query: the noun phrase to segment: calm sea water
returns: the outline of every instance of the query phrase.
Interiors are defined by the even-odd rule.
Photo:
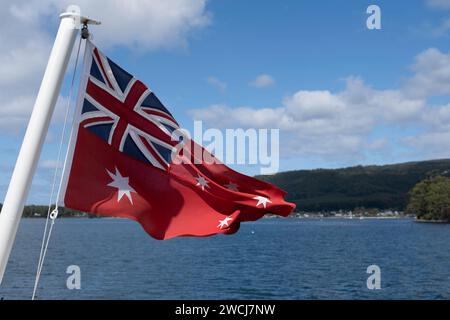
[[[153,240],[142,231],[139,225],[131,221],[115,219],[62,219],[57,221],[37,296],[41,299],[408,299],[450,299],[450,225],[423,224],[408,220],[330,220],[268,219],[242,225],[238,234],[231,236],[219,236],[207,238],[181,238],[164,241]],[[5,299],[30,299],[44,223],[43,219],[23,219],[0,294]],[[67,290],[66,285],[66,267],[77,264],[81,269],[81,290]],[[367,277],[366,268],[374,263],[381,268],[381,290],[368,290],[366,284]]]

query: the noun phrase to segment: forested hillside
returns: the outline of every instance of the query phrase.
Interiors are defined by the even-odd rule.
[[[360,166],[338,169],[323,169],[291,171],[268,176],[258,176],[258,178],[268,181],[277,185],[288,192],[287,200],[297,203],[297,211],[312,211],[351,210],[359,207],[383,209],[405,210],[408,198],[408,192],[420,181],[432,175],[450,175],[450,160],[446,159],[378,166]]]

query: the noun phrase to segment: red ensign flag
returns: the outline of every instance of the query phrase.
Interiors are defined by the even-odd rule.
[[[171,114],[153,93],[142,83],[101,53],[91,42],[87,41],[87,45],[74,125],[63,180],[63,205],[69,208],[100,215],[129,218],[139,222],[148,234],[157,239],[166,239],[178,236],[206,236],[222,233],[235,233],[241,221],[253,221],[270,212],[286,217],[296,206],[284,201],[285,192],[270,184],[235,172],[218,161],[205,163],[198,160],[194,152],[180,151],[179,145],[192,145],[192,149],[200,149],[202,155],[211,156],[208,152],[187,138],[177,140],[172,138],[179,128],[178,124]]]

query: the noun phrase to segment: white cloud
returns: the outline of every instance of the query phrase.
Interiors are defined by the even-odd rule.
[[[419,155],[424,158],[448,158],[450,154],[450,131],[446,131],[442,132],[438,131],[427,131],[417,135],[409,136],[404,138],[404,142]]]
[[[91,28],[97,44],[105,46],[131,46],[139,50],[151,50],[159,48],[169,48],[186,45],[187,40],[191,32],[207,25],[210,20],[210,16],[206,9],[206,0],[98,0],[94,1],[82,0],[26,0],[8,1],[0,0],[3,14],[0,23],[0,63],[1,67],[0,78],[0,128],[2,132],[15,133],[21,131],[29,118],[51,48],[59,14],[70,4],[76,4],[80,6],[83,14],[102,21],[102,25]],[[62,112],[61,108],[57,108],[57,112]]]
[[[146,50],[150,49],[167,48],[186,45],[186,40],[191,31],[207,26],[210,22],[211,16],[206,10],[206,0],[94,0],[47,0],[57,4],[62,10],[70,4],[75,4],[80,6],[82,14],[93,18],[102,22],[101,27],[92,27],[96,43],[102,46],[124,45]]]
[[[423,25],[421,28],[425,34],[430,34],[435,37],[441,37],[447,35],[449,30],[450,30],[450,19],[446,19],[442,21],[441,21],[439,25],[437,26],[433,26],[429,24]]]
[[[425,111],[417,121],[421,126],[421,130],[419,133],[405,137],[404,142],[416,153],[429,158],[435,158],[450,157],[450,104],[444,104],[446,105],[428,107],[426,113]]]
[[[34,101],[50,50],[51,41],[49,35],[41,30],[37,16],[47,12],[48,8],[45,4],[35,10],[19,10],[18,8],[23,2],[18,1],[13,3],[0,3],[7,13],[2,15],[0,22],[0,61],[2,71],[0,75],[0,130],[7,132],[17,132],[25,123],[30,114]]]
[[[266,88],[274,85],[275,83],[275,81],[273,77],[267,74],[262,74],[258,76],[255,79],[250,82],[250,85],[257,88]]]
[[[435,48],[430,48],[421,53],[416,57],[415,62],[412,67],[412,69],[415,73],[413,77],[408,80],[405,90],[409,95],[424,96],[445,95],[450,94],[450,53],[443,53]]]
[[[221,128],[233,127],[280,128],[284,143],[281,149],[284,155],[319,156],[337,158],[348,156],[354,161],[371,152],[379,154],[394,151],[394,144],[401,143],[395,147],[407,147],[411,153],[424,154],[434,149],[433,154],[450,154],[449,142],[441,140],[450,138],[450,105],[432,106],[428,102],[429,97],[450,95],[450,54],[432,48],[418,54],[412,66],[413,75],[405,80],[404,85],[394,89],[378,90],[371,87],[358,77],[349,77],[343,90],[335,92],[327,90],[300,90],[284,98],[280,105],[269,108],[241,107],[232,107],[224,105],[215,105],[205,108],[191,110],[192,117],[204,120],[208,125]],[[415,129],[408,132],[416,132],[418,128],[423,128],[422,132],[400,134],[404,139],[391,137],[392,130]],[[371,136],[376,130],[381,137],[375,139]]]
[[[390,143],[388,139],[386,138],[382,138],[380,139],[376,139],[372,141],[368,144],[368,148],[372,150],[385,150],[389,149],[390,145]]]
[[[191,31],[207,26],[211,20],[211,15],[206,10],[206,0],[97,0],[93,1],[89,0],[21,0],[13,2],[3,0],[2,7],[7,9],[12,17],[18,22],[32,23],[43,28],[46,19],[56,19],[57,15],[65,10],[69,5],[74,4],[80,6],[82,15],[101,21],[101,26],[91,28],[97,43],[102,46],[110,46],[123,45],[145,50],[171,47],[175,46],[186,45],[186,41]],[[40,28],[37,33],[43,32]],[[11,26],[16,27],[17,23]]]
[[[433,8],[444,9],[450,9],[450,0],[426,0],[427,5]]]
[[[223,93],[226,91],[227,87],[227,83],[221,80],[216,77],[211,76],[206,79],[206,80],[210,85],[216,88],[221,92]]]
[[[405,122],[414,120],[425,106],[424,99],[408,98],[401,91],[391,90],[378,91],[369,87],[359,78],[351,77],[347,79],[345,90],[335,93],[328,91],[299,91],[285,98],[280,107],[268,108],[239,107],[235,108],[223,105],[214,105],[207,108],[195,109],[189,111],[194,118],[203,120],[219,127],[237,126],[246,127],[261,127],[278,128],[288,131],[306,130],[310,133],[322,134],[326,132],[344,131],[349,134],[367,132],[379,121],[392,122]]]
[[[430,108],[429,112],[423,114],[422,118],[425,124],[436,129],[441,130],[450,130],[450,104]]]

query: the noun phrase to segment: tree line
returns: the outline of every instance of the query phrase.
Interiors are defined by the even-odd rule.
[[[416,215],[418,219],[425,220],[450,222],[450,178],[438,175],[426,179],[416,184],[410,193],[409,202],[405,212]]]
[[[47,217],[48,211],[49,206],[39,205],[26,205],[24,208],[23,212],[22,217],[31,218],[40,218]],[[84,217],[88,216],[91,217],[91,215],[86,213],[71,209],[63,207],[59,207],[58,210],[59,212],[58,216],[61,217]],[[2,206],[2,204],[0,204],[0,209]],[[52,210],[55,208],[53,207],[50,209]]]

